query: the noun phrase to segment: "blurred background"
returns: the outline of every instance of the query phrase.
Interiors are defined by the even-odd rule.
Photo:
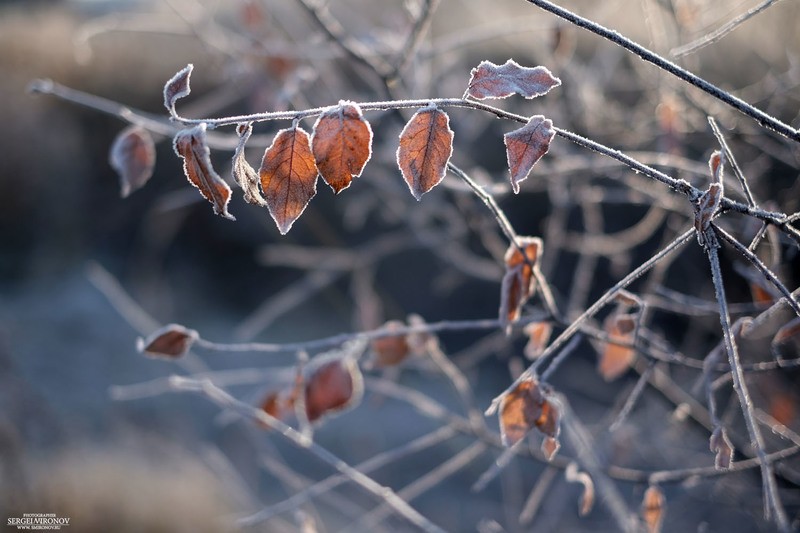
[[[198,396],[170,394],[115,401],[109,391],[175,374],[244,370],[228,390],[253,405],[284,378],[296,355],[197,353],[181,364],[147,359],[136,352],[135,339],[168,322],[181,323],[214,341],[292,342],[369,329],[416,312],[428,321],[496,318],[506,241],[484,204],[452,175],[417,204],[395,166],[396,139],[404,123],[395,113],[367,113],[375,135],[373,158],[351,187],[336,197],[325,184],[287,236],[281,237],[265,209],[246,204],[236,186],[230,208],[236,223],[217,217],[183,175],[169,139],[157,136],[156,173],[146,186],[122,200],[118,177],[108,163],[110,143],[126,125],[121,119],[25,89],[38,77],[123,104],[166,122],[161,88],[185,64],[193,62],[192,95],[178,105],[183,116],[206,117],[387,99],[462,96],[472,68],[483,60],[548,66],[563,84],[543,98],[498,100],[497,106],[522,115],[545,114],[555,124],[620,150],[704,189],[708,181],[707,160],[717,145],[706,116],[717,118],[760,204],[789,214],[800,210],[799,147],[622,50],[520,1],[442,0],[420,45],[388,92],[380,77],[330,42],[306,4],[282,0],[0,1],[0,147],[0,229],[0,443],[5,515],[56,511],[71,517],[77,531],[218,531],[232,528],[235,519],[281,500],[333,472],[319,461],[246,422],[234,420]],[[689,226],[693,210],[683,198],[617,164],[558,138],[517,195],[510,194],[502,135],[518,127],[475,111],[447,109],[455,135],[454,161],[494,195],[518,234],[544,237],[542,267],[564,315],[574,318],[610,286]],[[615,0],[597,3],[566,1],[562,4],[635,40],[797,128],[800,123],[800,3],[779,1],[714,44],[677,58],[669,54],[757,5],[753,0]],[[598,346],[584,340],[552,382],[592,434],[601,463],[650,471],[712,465],[698,369],[638,360],[630,372],[609,384],[596,373]],[[619,526],[602,502],[584,519],[576,511],[580,488],[535,459],[518,458],[480,493],[468,490],[501,452],[489,446],[410,502],[439,526],[451,531],[608,530]],[[713,303],[713,290],[702,250],[693,245],[636,287],[653,307],[646,326],[677,352],[699,361],[720,341],[718,315],[685,311]],[[766,530],[757,470],[717,477],[693,477],[662,487],[668,498],[665,530]],[[363,405],[318,427],[317,441],[354,465],[445,425],[369,387]],[[522,333],[467,331],[441,335],[442,348],[466,376],[479,412],[526,366]],[[382,3],[339,0],[326,3],[331,16],[375,58],[393,61],[425,3],[413,0]],[[350,529],[378,503],[361,490],[347,485],[252,530]],[[375,480],[399,490],[475,444],[475,436],[462,434],[373,472]],[[454,388],[426,359],[369,375],[423,392],[454,413],[465,413]],[[751,380],[757,404],[787,427],[797,426],[794,372],[760,373]],[[754,269],[725,249],[723,270],[736,317],[753,313]],[[797,250],[775,235],[757,251],[793,290],[800,272]],[[607,430],[643,372],[662,377],[661,386],[650,384],[625,423],[612,433]],[[800,509],[798,474],[787,460],[778,483],[792,520]],[[275,132],[289,123],[258,123],[246,155],[255,168]],[[735,400],[720,398],[742,459],[751,454]],[[631,512],[636,514],[646,483],[615,478],[614,485]],[[746,217],[730,216],[725,227],[748,243],[759,227]],[[230,180],[231,150],[213,149],[211,157],[219,174]],[[769,360],[768,343],[743,353],[746,361]],[[390,516],[378,526],[390,531],[411,529],[402,519]],[[786,441],[770,440],[770,452],[786,446]],[[560,453],[573,458],[576,451],[566,442]],[[731,181],[730,196],[744,198]],[[547,495],[530,498],[536,486]]]

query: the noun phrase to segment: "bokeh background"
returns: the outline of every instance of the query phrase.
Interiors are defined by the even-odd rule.
[[[191,97],[180,107],[186,116],[213,116],[384,99],[378,79],[331,44],[298,2],[275,1],[21,1],[0,2],[0,199],[0,443],[5,514],[58,511],[72,517],[75,531],[221,531],[237,517],[279,500],[331,472],[309,455],[242,421],[236,421],[197,396],[167,394],[127,401],[112,400],[110,389],[182,373],[254,368],[249,382],[230,387],[235,396],[254,404],[278,378],[251,379],[265,369],[289,369],[295,355],[199,353],[184,365],[147,359],[136,353],[135,339],[158,325],[177,321],[217,341],[293,342],[371,328],[415,312],[430,321],[496,317],[505,240],[483,205],[452,176],[417,204],[394,166],[395,140],[403,124],[389,113],[367,115],[375,132],[375,153],[363,176],[338,197],[320,183],[317,195],[289,235],[281,238],[266,210],[245,204],[236,188],[231,207],[236,223],[217,217],[184,178],[169,139],[158,139],[156,173],[147,186],[123,200],[107,155],[113,138],[126,125],[119,119],[48,96],[26,94],[31,79],[44,78],[165,118],[161,92],[164,82],[187,63],[195,64]],[[548,66],[564,84],[537,101],[510,99],[497,105],[524,115],[543,113],[561,126],[627,152],[704,188],[708,156],[717,146],[705,119],[710,113],[720,121],[758,199],[788,213],[800,210],[800,149],[607,42],[562,23],[522,1],[443,0],[417,56],[403,72],[397,91],[404,97],[458,97],[480,60]],[[519,235],[545,235],[544,272],[553,285],[558,303],[573,316],[676,234],[691,218],[691,205],[625,169],[558,139],[518,196],[508,194],[502,134],[516,127],[473,111],[449,110],[456,136],[454,160],[494,193]],[[611,384],[597,377],[595,348],[586,341],[553,381],[595,436],[600,455],[612,463],[648,470],[708,466],[707,431],[650,387],[624,426],[612,435],[605,430],[638,378],[635,371]],[[788,1],[778,3],[718,42],[678,60],[685,67],[797,127],[800,104],[800,4]],[[548,470],[540,462],[519,459],[479,494],[468,489],[499,453],[491,449],[411,503],[447,531],[523,531],[518,517],[531,490]],[[755,2],[711,0],[561,2],[665,55],[754,6]],[[769,530],[761,515],[759,476],[752,472],[708,479],[693,479],[667,487],[666,530]],[[404,404],[369,391],[362,406],[319,427],[317,440],[353,465],[442,426]],[[442,346],[467,377],[481,411],[522,366],[523,336],[481,331],[442,335]],[[341,0],[328,5],[348,33],[379,55],[401,47],[418,1],[379,3]],[[312,523],[322,531],[348,529],[377,502],[348,485],[330,498],[258,526],[253,530],[294,530]],[[538,530],[608,530],[617,527],[602,503],[585,519],[575,513],[579,487],[557,478],[539,507],[534,523]],[[653,328],[689,357],[702,359],[719,339],[716,316],[655,315]],[[375,479],[398,490],[466,448],[475,439],[462,435],[377,471]],[[660,286],[710,301],[714,294],[700,249],[686,251],[665,273]],[[757,400],[788,426],[797,425],[794,377],[789,371],[754,378]],[[462,408],[452,389],[424,360],[381,376],[430,395],[456,413]],[[732,302],[751,304],[747,269],[730,253],[724,266]],[[604,251],[601,237],[634,226],[649,216],[656,222],[635,247]],[[286,124],[259,124],[247,157],[255,167],[271,135]],[[798,286],[800,263],[790,246],[776,268],[791,288]],[[800,508],[793,469],[780,482],[792,519]],[[691,395],[699,373],[680,368],[660,368]],[[621,482],[618,489],[634,513],[646,484]],[[229,176],[230,151],[215,150],[213,158],[220,175]],[[359,264],[358,256],[389,241],[391,250]],[[758,227],[736,218],[729,228],[750,236]],[[335,252],[356,266],[342,269],[325,262]],[[576,243],[583,238],[599,250],[589,261]],[[405,531],[409,524],[391,517],[381,527]],[[314,250],[317,260],[302,262],[297,247]],[[136,304],[121,304],[124,292]]]

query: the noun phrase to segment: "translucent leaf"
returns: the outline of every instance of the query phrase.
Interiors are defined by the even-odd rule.
[[[215,213],[231,220],[236,220],[226,209],[231,196],[231,190],[227,183],[213,169],[210,158],[210,151],[206,143],[206,126],[204,122],[196,127],[180,131],[175,135],[173,147],[176,153],[183,158],[183,166],[184,172],[188,179],[212,205]]]
[[[751,295],[754,303],[762,308],[773,304],[775,300],[774,296],[764,287],[760,284],[756,282],[751,282],[750,287]]]
[[[532,359],[538,358],[547,346],[552,332],[552,324],[546,320],[541,322],[533,322],[524,327],[523,332],[527,335],[529,340],[524,349],[524,353],[527,358]]]
[[[316,193],[316,185],[318,172],[311,149],[309,134],[301,128],[295,126],[278,132],[271,145],[266,149],[259,171],[261,184],[270,214],[276,223],[281,234],[286,234],[305,209]]]
[[[163,92],[164,96],[164,105],[172,116],[176,116],[175,104],[177,100],[190,94],[190,79],[193,68],[193,64],[189,63],[186,67],[179,71],[165,84]]]
[[[371,345],[373,356],[370,362],[372,367],[377,368],[383,368],[398,365],[409,355],[410,347],[405,335],[394,335],[373,340]],[[383,328],[391,331],[404,327],[403,323],[395,319],[384,324]]]
[[[520,441],[534,426],[541,414],[544,400],[537,382],[531,378],[523,381],[513,390],[503,398],[499,411],[499,422],[502,441],[505,446],[510,447]]]
[[[501,300],[499,312],[499,319],[511,324],[520,318],[522,307],[536,291],[536,279],[534,275],[533,268],[541,252],[543,242],[537,237],[517,237],[518,246],[510,245],[505,255],[506,270],[501,285]],[[520,248],[524,250],[527,261],[523,258]]]
[[[730,441],[724,428],[717,426],[714,430],[709,440],[709,450],[715,453],[715,468],[719,470],[725,470],[729,468],[733,458],[734,450],[732,443]]]
[[[498,98],[505,98],[514,94],[519,94],[529,99],[543,95],[562,83],[546,67],[538,66],[534,68],[523,67],[510,59],[502,65],[497,65],[488,61],[481,62],[477,68],[472,69],[467,94],[475,99]]]
[[[659,533],[661,530],[665,508],[665,499],[661,490],[656,485],[651,485],[645,492],[641,508],[642,516],[646,524],[648,533]]]
[[[311,143],[316,164],[323,179],[337,194],[349,186],[353,178],[360,175],[371,156],[371,147],[373,135],[370,125],[363,117],[360,108],[353,102],[340,102],[339,106],[330,109],[321,114],[314,126]]]
[[[255,170],[250,166],[245,157],[245,145],[252,133],[252,123],[246,123],[237,125],[237,132],[240,138],[233,157],[232,164],[232,175],[236,183],[241,187],[245,201],[249,203],[263,207],[268,204],[261,194],[259,187],[259,177]]]
[[[177,324],[170,324],[154,332],[145,339],[139,338],[137,341],[137,350],[148,356],[157,358],[176,359],[181,357],[188,352],[193,344],[199,337],[198,332]]]
[[[399,147],[397,151],[397,163],[411,192],[417,200],[439,183],[445,177],[447,165],[453,150],[453,132],[449,127],[449,118],[447,114],[432,106],[418,111],[405,126],[400,135]]]
[[[614,341],[632,344],[635,340],[635,332],[638,319],[638,315],[630,314],[611,314],[604,323],[604,330],[609,337],[609,342],[605,343],[598,362],[598,372],[607,381],[612,381],[618,378],[627,371],[635,358],[635,350],[631,347],[614,344]]]
[[[305,403],[308,422],[315,422],[328,415],[340,413],[357,405],[363,395],[363,378],[355,360],[348,358],[337,358],[322,363],[310,370],[305,382]]]
[[[152,137],[147,130],[138,126],[133,125],[126,128],[119,133],[111,146],[109,157],[109,163],[119,176],[120,180],[120,191],[123,198],[146,184],[152,176],[156,158],[155,145]]]
[[[552,122],[540,115],[532,116],[525,126],[504,135],[504,140],[511,179],[512,188],[515,193],[519,193],[519,183],[527,178],[532,168],[541,157],[547,153],[551,141],[555,135]]]

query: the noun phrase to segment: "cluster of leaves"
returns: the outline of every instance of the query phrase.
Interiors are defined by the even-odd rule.
[[[356,102],[342,101],[320,113],[310,134],[299,125],[299,119],[295,119],[291,127],[278,131],[264,154],[258,171],[248,164],[243,150],[252,132],[252,122],[238,123],[239,142],[233,158],[232,171],[234,181],[242,188],[246,202],[267,207],[280,232],[286,234],[316,194],[316,183],[319,176],[338,194],[349,187],[353,179],[361,175],[372,154],[373,131]],[[454,132],[450,129],[448,114],[432,103],[414,113],[400,134],[396,156],[398,167],[413,196],[418,200],[442,181],[453,153]],[[510,60],[499,66],[485,60],[474,69],[464,96],[476,99],[504,98],[516,93],[528,99],[543,95],[561,83],[544,67],[526,68]],[[195,126],[178,132],[174,140],[175,152],[183,159],[185,176],[212,205],[215,213],[234,220],[228,209],[232,188],[214,171],[206,138],[207,123],[201,122]],[[519,185],[529,174],[534,165],[548,150],[555,133],[551,120],[535,114],[526,125],[504,136],[513,191],[519,192]],[[119,135],[112,148],[111,163],[120,175],[124,196],[145,184],[152,172],[154,161],[153,141],[138,128],[128,128]],[[175,120],[182,121],[175,108],[177,100],[190,94],[190,79],[193,68],[191,63],[168,81],[164,89],[164,103]]]

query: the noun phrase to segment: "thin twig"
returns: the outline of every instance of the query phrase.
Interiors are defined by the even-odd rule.
[[[800,132],[763,111],[734,96],[694,74],[688,71],[616,32],[585,18],[579,16],[546,0],[525,0],[577,26],[588,30],[637,55],[642,59],[683,80],[757,121],[761,125],[795,141],[800,142]]]

